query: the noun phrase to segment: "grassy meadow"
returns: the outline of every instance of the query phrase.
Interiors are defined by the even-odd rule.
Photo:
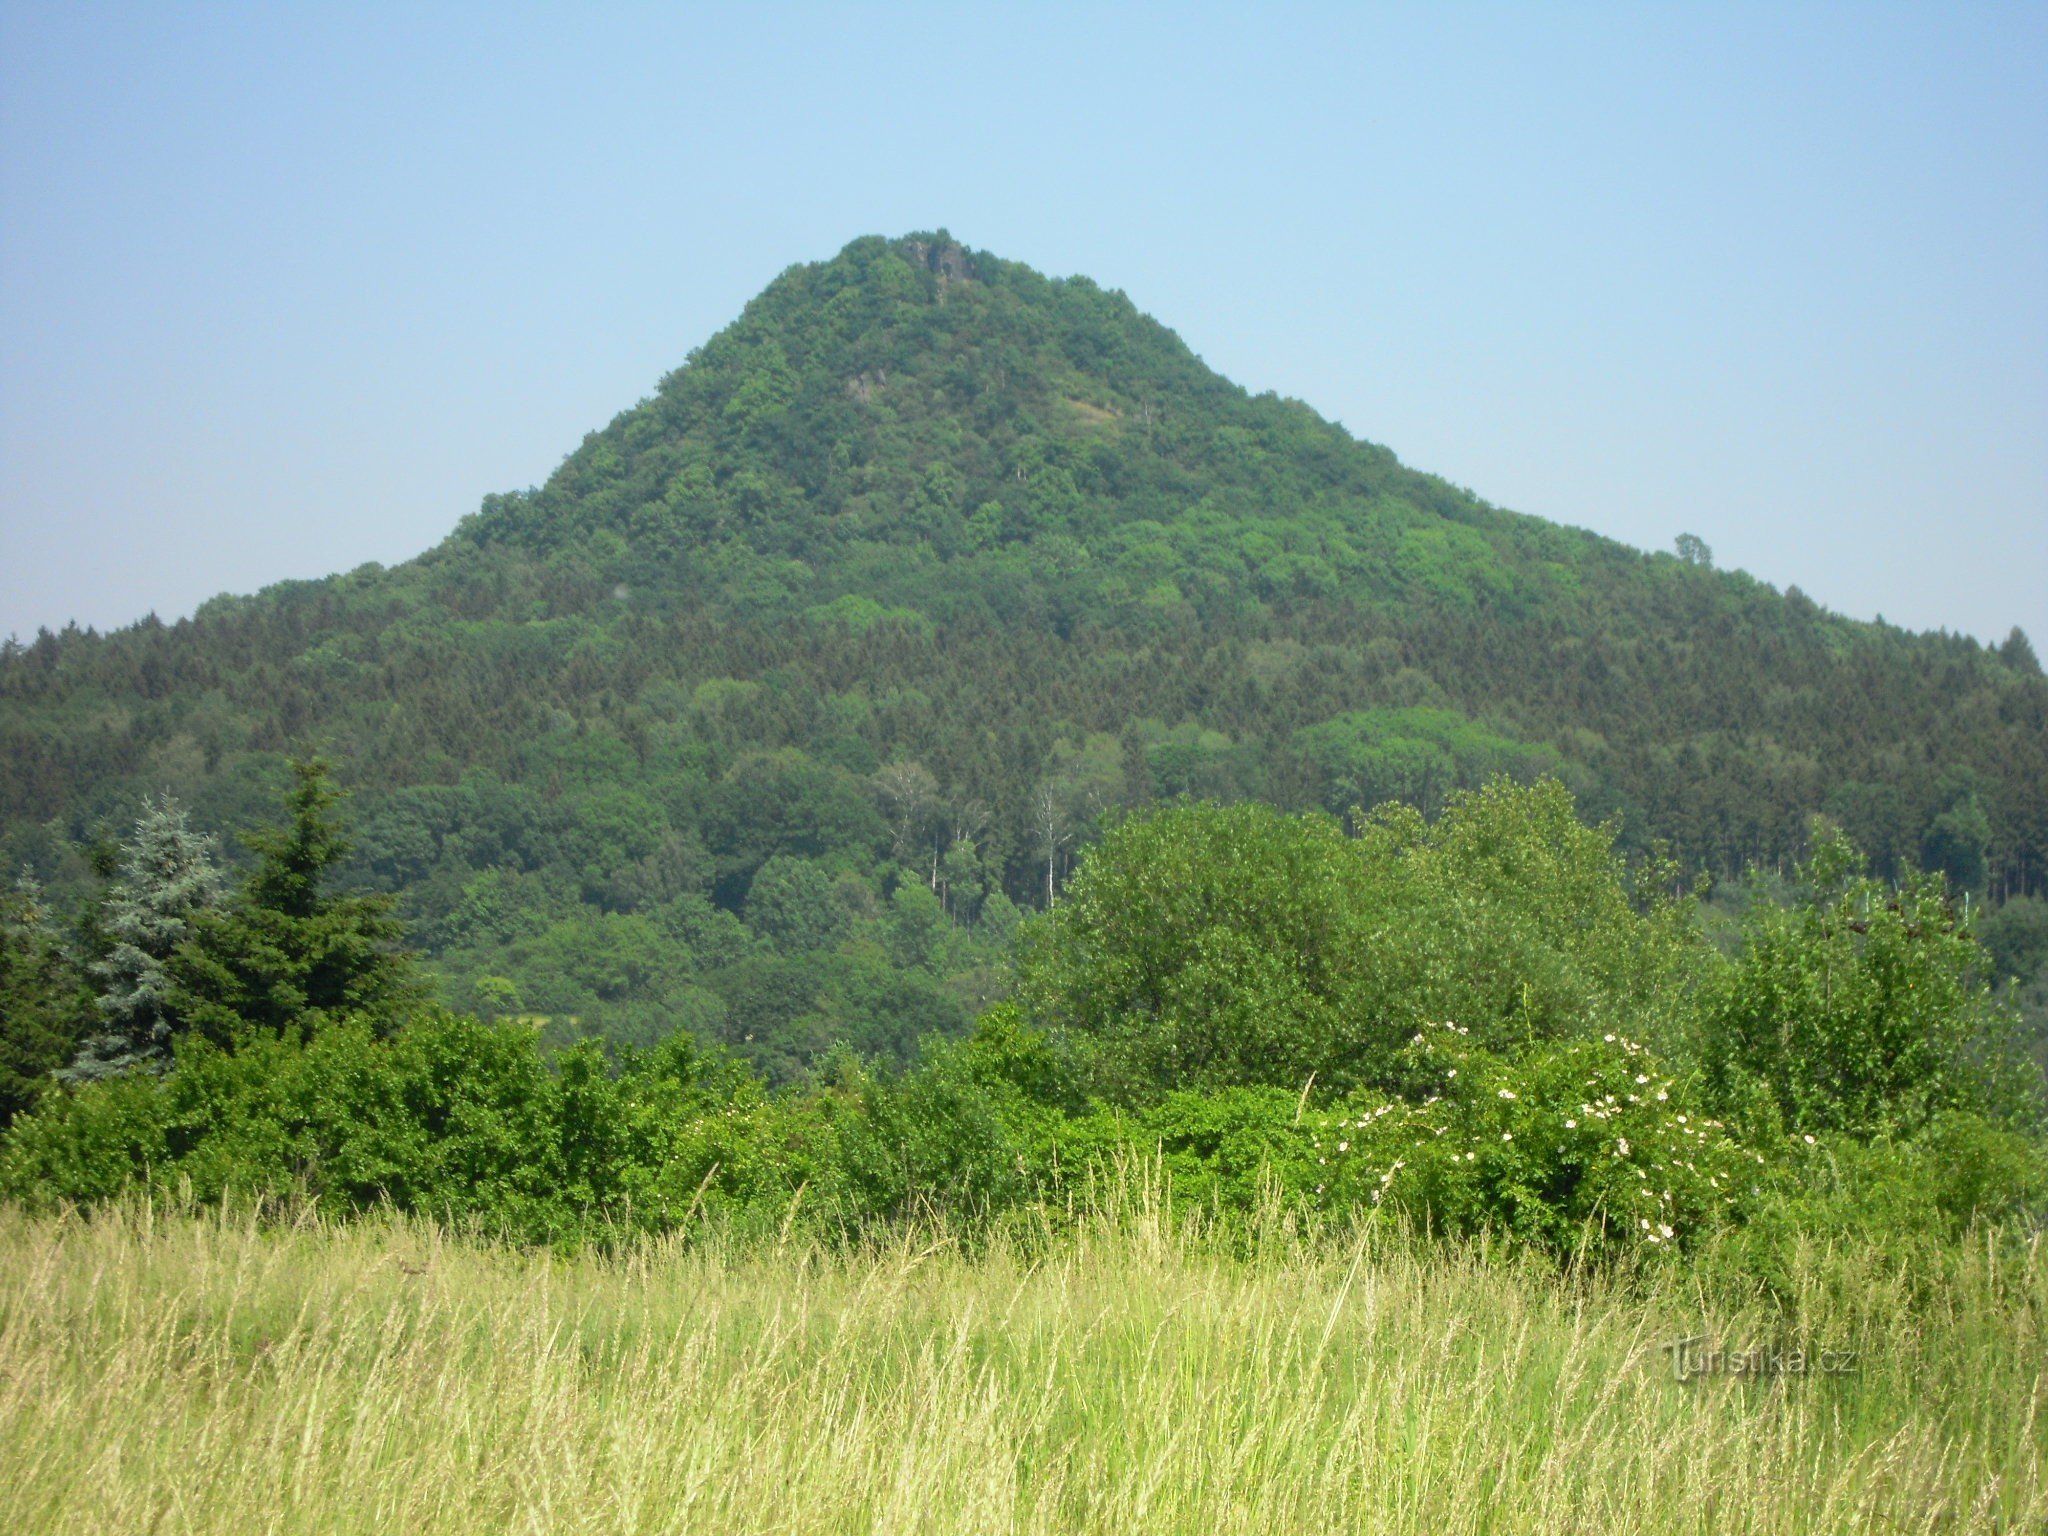
[[[83,1217],[0,1210],[0,1453],[12,1530],[28,1532],[890,1532],[2037,1531],[2048,1527],[2048,1256],[2041,1237],[1985,1236],[1947,1255],[1939,1283],[1870,1247],[1812,1248],[1775,1297],[1710,1287],[1698,1266],[1667,1263],[1626,1276],[1578,1277],[1478,1246],[1430,1247],[1385,1231],[1203,1233],[1135,1179],[1094,1214],[964,1244],[938,1228],[826,1247],[807,1237],[655,1239],[608,1258],[493,1247],[411,1218],[258,1220],[249,1210],[171,1211],[134,1199]],[[1839,1374],[1675,1379],[1669,1343],[1702,1334],[1712,1343],[1857,1351]]]

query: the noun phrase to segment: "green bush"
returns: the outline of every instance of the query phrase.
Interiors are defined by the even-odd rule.
[[[551,1054],[536,1023],[431,1010],[311,1011],[319,1026],[184,1034],[169,1070],[52,1089],[0,1139],[0,1196],[33,1205],[102,1202],[138,1185],[204,1200],[289,1194],[341,1214],[388,1204],[521,1241],[571,1246],[712,1222],[726,1227],[852,1235],[919,1218],[1056,1223],[1139,1158],[1162,1174],[1168,1200],[1256,1229],[1269,1213],[1336,1223],[1383,1212],[1454,1240],[1491,1235],[1568,1260],[1698,1255],[1772,1285],[1796,1285],[1804,1245],[1852,1232],[1933,1254],[1982,1222],[2038,1222],[2048,1211],[2048,1158],[1979,974],[1982,955],[1932,879],[1890,890],[1864,878],[1845,842],[1821,842],[1794,907],[1753,906],[1739,957],[1720,960],[1656,866],[1631,879],[1605,829],[1583,827],[1560,786],[1499,783],[1455,799],[1439,822],[1383,810],[1349,837],[1334,819],[1248,806],[1180,805],[1120,824],[1084,862],[1068,901],[1024,928],[1016,1000],[989,1009],[964,1041],[930,1029],[909,1068],[876,1068],[852,1025],[914,1033],[925,993],[892,985],[865,953],[756,955],[719,972],[734,1019],[817,1029],[823,1065],[774,1087],[741,1057],[701,1048],[685,1030],[612,1060],[591,1040]],[[936,896],[911,882],[896,922],[946,932]]]
[[[1613,847],[1614,831],[1579,822],[1569,792],[1552,780],[1524,787],[1503,779],[1455,798],[1434,825],[1402,807],[1383,807],[1352,839],[1327,815],[1292,816],[1262,805],[1178,805],[1124,821],[1090,853],[1063,903],[1023,926],[1017,956],[1017,998],[1025,1017],[1069,1050],[1093,1089],[1120,1103],[1144,1103],[1176,1090],[1261,1085],[1299,1089],[1312,1075],[1320,1089],[1393,1088],[1400,1044],[1428,1019],[1457,1018],[1493,1049],[1618,1030],[1676,1045],[1692,1038],[1697,981],[1713,960],[1685,901],[1664,896],[1670,871],[1653,866],[1634,877]]]
[[[1822,827],[1811,858],[1799,868],[1793,905],[1753,899],[1746,919],[1739,962],[1727,972],[1707,1015],[1707,1057],[1716,1090],[1730,1102],[1762,1099],[1783,1125],[1805,1132],[1847,1132],[1861,1137],[1914,1133],[1944,1112],[1965,1111],[2023,1126],[2039,1114],[2039,1080],[2017,1049],[2013,1021],[1984,980],[1984,957],[1939,875],[1912,875],[1895,889],[1867,876],[1861,856],[1843,835]]]
[[[1407,1211],[1446,1235],[1500,1232],[1559,1253],[1675,1249],[1744,1214],[1771,1180],[1764,1156],[1744,1147],[1645,1046],[1614,1032],[1599,1038],[1544,1043],[1512,1057],[1489,1051],[1457,1024],[1439,1024],[1417,1033],[1402,1054],[1410,1096],[1377,1101],[1359,1095],[1311,1118],[1319,1200],[1329,1206],[1382,1205]]]

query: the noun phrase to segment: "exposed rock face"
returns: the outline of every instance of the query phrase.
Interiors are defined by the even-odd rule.
[[[936,240],[909,240],[904,248],[911,259],[924,265],[938,276],[942,285],[954,282],[971,282],[974,278],[972,260],[961,246],[947,237]]]

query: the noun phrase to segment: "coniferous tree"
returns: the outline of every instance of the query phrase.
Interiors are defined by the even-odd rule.
[[[71,1053],[89,1016],[86,989],[50,922],[37,884],[24,875],[11,890],[0,891],[0,1128],[33,1106]]]
[[[1998,648],[1998,653],[2005,664],[2022,673],[2039,676],[2042,669],[2038,658],[2024,630],[2018,626],[2014,626],[2006,639]]]
[[[885,893],[913,877],[972,929],[988,897],[1044,906],[1116,811],[1184,796],[1336,811],[1393,794],[1436,816],[1450,793],[1492,773],[1554,772],[1639,855],[1660,839],[1686,867],[1732,878],[1753,861],[1782,874],[1818,810],[1852,835],[1887,882],[1928,861],[1987,904],[2048,892],[2048,683],[2024,634],[1998,645],[1850,622],[1714,563],[1701,539],[1655,555],[1485,505],[1291,403],[1233,387],[1120,296],[1056,281],[929,235],[857,242],[832,261],[787,272],[737,322],[531,491],[493,497],[426,559],[209,603],[190,623],[0,645],[0,867],[33,866],[69,914],[89,877],[55,832],[164,779],[203,793],[224,821],[261,820],[249,797],[285,745],[310,733],[348,744],[362,808],[348,877],[390,894],[465,1004],[483,977],[509,978],[530,1007],[621,1038],[687,1014],[678,987],[734,999],[746,984],[724,969],[756,940],[804,956],[763,866],[792,857],[829,874],[850,926],[819,948],[881,946]],[[562,991],[563,957],[644,949],[631,915],[669,937],[674,963],[624,968],[624,986]],[[987,958],[947,945],[939,963],[981,969]],[[90,911],[72,947],[103,954]]]
[[[351,848],[335,810],[342,797],[324,761],[314,758],[292,761],[293,782],[285,797],[287,825],[248,834],[244,839],[260,861],[239,893],[217,910],[204,915],[170,961],[174,1006],[192,1028],[221,1043],[231,1043],[253,1030],[308,1038],[326,1019],[362,1014],[383,1034],[395,1026],[404,1008],[422,994],[389,896],[343,895],[329,890],[329,876]]]
[[[117,882],[108,893],[99,917],[99,929],[110,948],[90,969],[102,986],[96,1001],[102,1028],[88,1037],[63,1077],[72,1082],[91,1081],[139,1069],[162,1071],[169,1066],[177,1021],[170,1005],[171,982],[165,964],[191,931],[194,918],[220,901],[223,879],[212,858],[212,839],[192,830],[184,810],[169,795],[146,805],[130,839],[122,845]]]

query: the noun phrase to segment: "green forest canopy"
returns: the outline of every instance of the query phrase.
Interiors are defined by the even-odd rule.
[[[1661,841],[1682,869],[1725,876],[1798,857],[1816,811],[1846,827],[1886,879],[1928,864],[1980,901],[2008,902],[2016,961],[2048,878],[2048,683],[2023,635],[1999,647],[1847,620],[1713,564],[1699,540],[1659,555],[1496,508],[1283,399],[1230,385],[1121,294],[963,249],[942,233],[856,241],[830,261],[791,268],[644,400],[591,435],[540,488],[493,497],[418,560],[212,601],[188,621],[42,636],[0,654],[0,858],[33,872],[60,906],[91,887],[91,849],[125,833],[147,794],[173,793],[215,835],[262,820],[291,752],[327,750],[354,791],[352,886],[392,896],[455,1004],[649,1041],[680,1022],[794,1073],[834,1039],[896,1054],[926,1028],[957,1030],[995,994],[1011,927],[1067,879],[1079,850],[1125,811],[1183,796],[1333,811],[1400,797],[1428,812],[1492,774],[1555,774],[1638,855]]]

